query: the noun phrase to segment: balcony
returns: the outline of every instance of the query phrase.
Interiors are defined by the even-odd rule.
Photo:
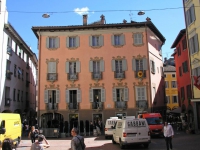
[[[119,101],[115,102],[115,108],[119,109],[123,109],[122,110],[127,108],[127,106],[126,102],[122,101]]]
[[[148,104],[147,100],[139,100],[137,101],[136,102],[136,107],[141,111],[143,111],[147,109],[148,108]]]
[[[79,107],[78,103],[68,103],[68,109],[71,110],[78,110],[79,108]]]
[[[114,78],[119,79],[124,79],[125,77],[125,72],[119,73],[114,72]]]
[[[78,73],[70,74],[69,72],[68,76],[68,80],[77,80],[78,78]]]
[[[92,79],[94,79],[98,80],[102,79],[102,73],[92,73]]]
[[[10,106],[10,102],[12,100],[9,98],[5,98],[5,106]]]
[[[46,105],[46,109],[49,110],[58,110],[58,103],[52,103],[54,104],[50,103],[47,103]]]
[[[58,80],[58,74],[56,73],[47,73],[47,80],[50,81],[54,81]]]
[[[103,108],[103,102],[92,102],[91,105],[92,105],[92,109],[97,110],[95,109],[102,110]]]

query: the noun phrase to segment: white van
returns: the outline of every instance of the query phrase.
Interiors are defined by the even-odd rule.
[[[113,133],[113,128],[115,124],[117,121],[118,120],[122,120],[117,118],[119,117],[109,117],[111,118],[106,120],[105,129],[105,139],[109,138],[107,137],[112,137]]]
[[[135,116],[124,116],[120,121],[119,119],[114,127],[112,141],[113,144],[119,143],[120,144],[120,148],[123,149],[126,145],[139,144],[143,144],[145,148],[147,148],[151,142],[150,133],[147,121],[145,120],[147,119],[136,119]]]

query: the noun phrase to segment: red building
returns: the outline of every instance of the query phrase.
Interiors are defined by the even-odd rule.
[[[186,39],[186,30],[184,29],[180,31],[171,47],[171,48],[175,48],[174,53],[171,55],[174,56],[176,71],[177,82],[178,86],[179,104],[181,108],[181,113],[185,113],[186,117],[187,115],[187,120],[185,121],[192,122],[193,122],[193,108],[190,99],[192,98],[191,91],[191,81],[190,68],[191,70],[190,64],[188,51]]]

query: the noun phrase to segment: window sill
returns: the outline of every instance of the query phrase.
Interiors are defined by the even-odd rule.
[[[49,50],[57,50],[59,48],[46,48]]]
[[[118,48],[120,48],[124,46],[125,45],[113,45],[113,47]]]
[[[79,47],[66,47],[70,50],[74,50],[78,48]]]
[[[140,46],[144,46],[144,43],[140,44],[137,44],[133,43],[133,46],[140,47]]]
[[[90,46],[94,49],[98,49],[102,47],[103,46]]]

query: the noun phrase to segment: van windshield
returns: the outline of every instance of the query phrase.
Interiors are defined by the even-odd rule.
[[[158,125],[162,124],[162,118],[156,117],[154,118],[146,118],[146,119],[148,123],[148,125]]]

